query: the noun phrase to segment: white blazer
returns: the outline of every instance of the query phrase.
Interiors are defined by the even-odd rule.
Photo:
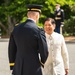
[[[50,35],[49,35],[46,33],[45,33],[48,47],[49,55],[45,64],[45,66],[43,70],[43,75],[65,75],[65,69],[69,69],[69,60],[68,53],[64,38],[62,35],[55,32],[54,32]]]

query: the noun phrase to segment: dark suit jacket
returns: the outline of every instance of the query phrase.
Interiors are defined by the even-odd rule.
[[[41,66],[40,61],[44,64],[47,58],[48,54],[47,45],[44,32],[42,29],[42,31],[38,28],[34,22],[34,21],[28,19],[27,21],[17,26],[16,25],[12,33],[11,34],[9,44],[8,50],[9,58],[10,65],[10,69],[13,70],[13,74],[16,75],[42,75],[41,70]],[[37,54],[40,54],[40,58],[39,60],[39,55]]]

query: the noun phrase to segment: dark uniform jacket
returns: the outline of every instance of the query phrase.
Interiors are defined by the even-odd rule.
[[[41,69],[41,65],[42,65],[42,67],[45,62],[47,58],[48,54],[47,45],[44,32],[42,29],[42,31],[38,28],[34,22],[34,21],[28,19],[27,21],[15,27],[12,33],[11,34],[9,44],[8,51],[9,57],[10,69],[13,70],[13,75],[42,75]],[[40,53],[40,57],[39,59],[39,55]]]
[[[57,10],[59,11],[55,11],[54,16],[54,18],[56,23],[56,27],[55,31],[59,33],[60,33],[60,27],[64,22],[64,10],[62,9]]]
[[[57,11],[56,10],[54,15],[55,17],[56,22],[57,21],[64,22],[64,10],[60,9]]]

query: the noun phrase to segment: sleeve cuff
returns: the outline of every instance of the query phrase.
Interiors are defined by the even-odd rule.
[[[40,61],[41,66],[44,68],[44,64]]]
[[[13,70],[13,66],[10,66],[10,70]]]
[[[12,70],[14,66],[15,63],[10,63],[10,70]]]

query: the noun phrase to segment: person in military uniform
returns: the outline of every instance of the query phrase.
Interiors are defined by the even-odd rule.
[[[12,75],[42,75],[41,66],[44,67],[44,63],[45,63],[48,56],[48,52],[47,47],[46,38],[44,32],[44,31],[39,28],[38,27],[36,24],[36,22],[38,22],[41,11],[42,5],[31,4],[27,5],[28,9],[27,17],[29,18],[25,21],[25,22],[18,25],[14,27],[14,29],[11,34],[9,42],[8,51],[9,60],[10,68],[12,71]]]
[[[64,10],[62,9],[60,9],[60,4],[56,4],[56,11],[55,9],[54,17],[56,24],[55,32],[60,33],[60,28],[63,27],[64,21]],[[61,31],[61,33],[62,33],[62,32]]]

